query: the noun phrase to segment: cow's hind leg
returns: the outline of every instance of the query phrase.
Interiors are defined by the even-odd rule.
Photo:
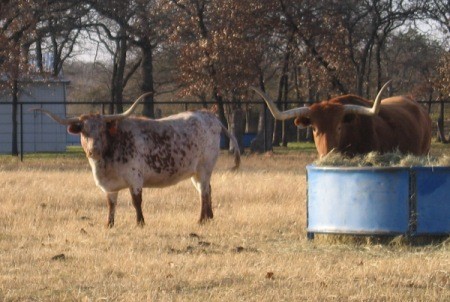
[[[203,179],[199,179],[197,176],[193,176],[191,179],[195,187],[199,193],[201,200],[201,212],[200,216],[199,223],[203,223],[207,221],[208,220],[213,218],[212,203],[211,198],[211,194],[210,177],[204,177]]]
[[[109,228],[112,228],[114,225],[115,211],[117,203],[118,192],[111,192],[106,194],[107,198],[107,202],[109,210],[107,225],[105,225]]]
[[[132,197],[133,206],[134,206],[136,211],[137,225],[141,227],[145,225],[145,223],[142,211],[142,188],[130,188],[130,193]]]

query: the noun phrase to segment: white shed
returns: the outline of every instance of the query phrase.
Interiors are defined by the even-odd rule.
[[[29,110],[32,108],[42,108],[51,111],[60,116],[66,116],[66,86],[70,82],[63,80],[56,79],[51,80],[47,79],[24,81],[19,82],[19,103],[23,103],[17,109],[18,150],[23,153],[38,152],[61,152],[66,151],[67,142],[66,127],[54,122],[45,115]],[[12,147],[12,97],[9,90],[0,90],[0,153],[7,154],[11,153]]]

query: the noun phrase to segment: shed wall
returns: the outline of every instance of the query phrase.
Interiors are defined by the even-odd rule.
[[[17,119],[18,121],[18,134],[19,150],[25,153],[34,152],[62,152],[66,150],[66,131],[65,127],[56,123],[46,116],[29,110],[38,107],[51,111],[60,116],[65,116],[65,82],[35,82],[21,84],[19,88],[19,103],[31,103],[19,106]],[[11,153],[12,147],[12,99],[10,94],[0,94],[0,153]],[[23,150],[21,150],[20,142],[21,132],[21,117],[23,117]],[[33,104],[40,102],[51,102],[47,105]],[[50,103],[55,102],[55,104]]]

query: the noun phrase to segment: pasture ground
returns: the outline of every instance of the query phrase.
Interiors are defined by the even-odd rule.
[[[0,301],[450,301],[450,239],[413,246],[399,237],[381,242],[365,239],[346,242],[322,237],[310,242],[306,238],[306,189],[305,166],[315,159],[315,152],[279,151],[269,155],[243,157],[240,171],[234,174],[227,169],[232,166],[232,158],[224,154],[220,158],[212,180],[214,220],[204,225],[197,224],[200,212],[200,202],[190,180],[166,189],[145,189],[143,207],[146,224],[144,228],[136,227],[134,210],[127,191],[120,192],[114,229],[106,229],[107,206],[102,191],[95,186],[87,161],[83,156],[31,157],[21,163],[9,157],[0,157]]]

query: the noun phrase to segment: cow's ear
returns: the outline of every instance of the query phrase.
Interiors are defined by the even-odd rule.
[[[297,126],[303,127],[307,127],[311,125],[311,121],[310,118],[306,117],[298,117],[294,120],[294,124]]]
[[[354,121],[356,117],[356,115],[354,114],[346,114],[343,119],[343,122],[346,123],[350,123]]]
[[[111,136],[115,136],[117,133],[117,122],[115,121],[111,121],[113,122],[109,122],[106,124],[107,128],[108,131]]]
[[[79,135],[82,130],[82,123],[71,123],[67,128],[68,133],[75,135]]]

